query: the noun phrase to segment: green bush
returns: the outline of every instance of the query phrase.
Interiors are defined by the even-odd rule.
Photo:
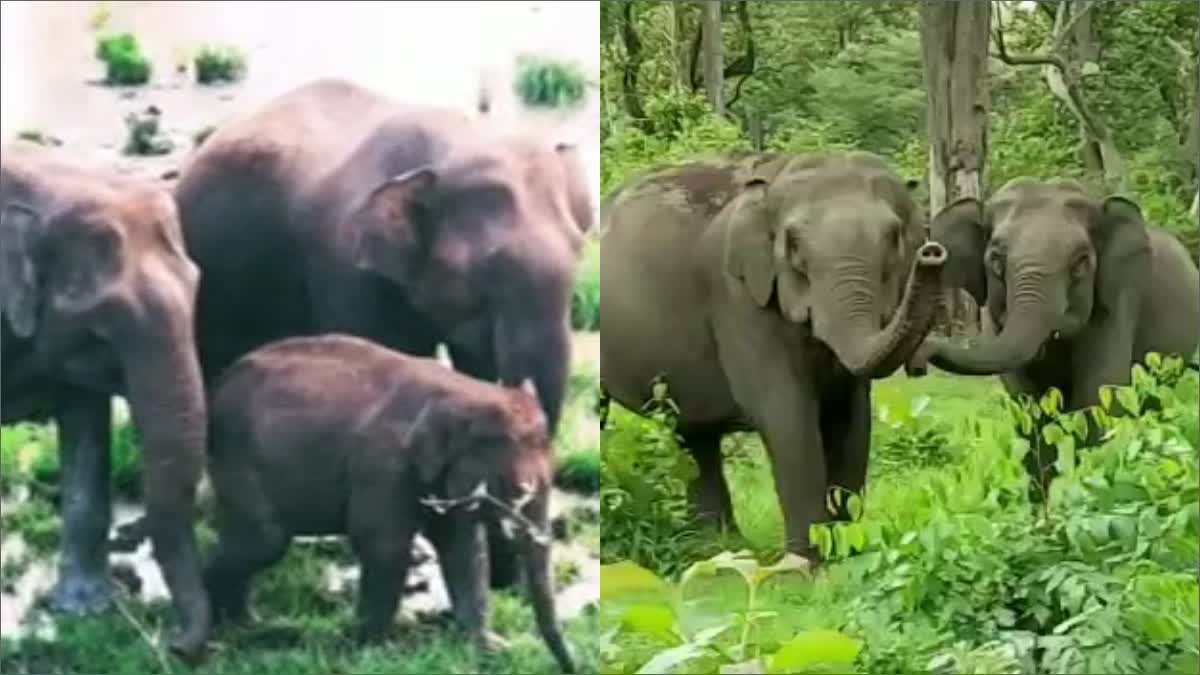
[[[580,492],[586,494],[594,494],[599,490],[601,465],[600,454],[594,450],[589,452],[574,452],[567,455],[560,460],[556,471],[555,483],[561,488]]]
[[[1106,389],[1102,408],[1067,414],[1060,411],[1061,396],[1053,391],[1038,402],[982,398],[960,424],[941,427],[954,449],[933,465],[909,459],[904,473],[884,473],[873,481],[853,522],[813,526],[812,538],[827,562],[814,578],[759,588],[752,608],[767,617],[748,644],[759,653],[768,653],[797,631],[835,630],[863,643],[855,664],[857,672],[1016,673],[1110,672],[1195,672],[1200,654],[1200,588],[1195,570],[1200,564],[1200,464],[1200,379],[1177,359],[1154,356],[1133,369],[1132,386]],[[624,599],[610,599],[610,585],[604,581],[604,620],[611,646],[604,657],[608,672],[632,672],[668,649],[696,645],[699,627],[719,627],[718,617],[746,611],[746,598],[713,581],[686,600],[694,619],[680,620],[688,611],[659,612],[658,624],[626,615],[631,604],[661,605],[662,590],[624,589]],[[1032,442],[1053,448],[1059,472],[1045,503],[1031,504],[1023,459]],[[746,658],[744,637],[726,632],[714,635],[689,658]],[[1083,449],[1088,414],[1106,431],[1102,445]],[[673,529],[645,533],[644,549],[673,545]],[[1107,412],[1114,401],[1139,415],[1117,418]],[[647,637],[645,626],[663,626],[665,638]],[[921,443],[893,441],[906,452]],[[608,517],[603,518],[603,538],[608,547]],[[605,468],[614,446],[604,443]],[[950,405],[937,395],[928,406]],[[901,427],[899,437],[912,437],[911,429]],[[885,425],[883,439],[896,432]]]
[[[576,275],[571,307],[571,323],[574,330],[595,331],[600,330],[600,247],[598,241],[591,238],[585,248],[583,258]]]
[[[576,107],[583,101],[587,84],[585,76],[577,65],[533,57],[526,57],[519,61],[513,85],[515,94],[527,106],[534,108],[544,108],[561,109]]]
[[[98,39],[95,56],[106,65],[105,83],[112,85],[141,85],[149,81],[152,73],[152,64],[142,52],[136,37],[131,33],[122,33],[102,37]]]
[[[200,48],[193,58],[194,73],[197,82],[204,85],[222,82],[231,83],[241,80],[245,75],[247,68],[245,56],[241,50],[231,46],[217,46],[207,45]]]

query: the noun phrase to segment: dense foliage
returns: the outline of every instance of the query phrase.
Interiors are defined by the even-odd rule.
[[[525,105],[536,108],[569,108],[577,106],[583,101],[587,82],[582,70],[577,65],[543,58],[527,57],[519,62],[513,86],[516,94]]]
[[[1073,672],[1198,672],[1200,615],[1197,567],[1200,562],[1200,472],[1196,452],[1200,439],[1200,379],[1177,358],[1152,360],[1150,369],[1135,366],[1132,386],[1111,390],[1104,398],[1141,414],[1122,418],[1094,411],[1108,439],[1099,448],[1079,449],[1086,430],[1084,413],[1062,414],[1057,391],[1038,402],[1012,402],[994,389],[974,398],[973,414],[958,424],[919,422],[885,425],[878,430],[871,490],[851,510],[857,521],[813,528],[827,565],[816,575],[802,569],[748,594],[737,583],[689,581],[698,573],[694,563],[680,580],[700,590],[666,592],[650,570],[669,578],[709,552],[695,543],[714,539],[682,517],[688,502],[681,488],[694,469],[680,452],[668,463],[631,466],[632,442],[652,451],[674,441],[647,442],[670,436],[670,410],[645,418],[620,415],[614,430],[604,437],[603,495],[604,625],[609,630],[606,672],[635,672],[652,659],[672,659],[679,672],[713,672],[718,665],[761,659],[757,673],[774,662],[770,656],[811,631],[827,631],[864,672],[1056,673]],[[757,463],[730,468],[739,522],[757,556],[769,558],[781,531],[780,515],[772,507],[765,457],[757,446],[750,451]],[[1049,501],[1031,502],[1022,458],[1032,443],[1054,445],[1061,475],[1052,485]],[[757,565],[748,552],[718,555],[699,569],[711,575],[719,567]],[[931,446],[946,459],[938,464],[910,461],[910,448]],[[753,620],[755,632],[726,631],[729,614]],[[754,482],[760,495],[735,490]],[[771,672],[797,672],[791,665]]]
[[[131,33],[120,33],[98,37],[95,57],[105,64],[105,83],[113,85],[140,85],[148,82],[152,73],[152,64],[142,51],[136,36]]]

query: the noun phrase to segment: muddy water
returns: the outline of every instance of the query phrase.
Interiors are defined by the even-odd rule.
[[[0,4],[3,95],[0,99],[0,134],[6,139],[23,129],[38,128],[53,134],[84,156],[119,161],[129,171],[150,171],[179,162],[177,157],[138,162],[119,159],[125,115],[153,104],[162,111],[164,126],[181,139],[312,79],[328,76],[346,77],[404,101],[450,106],[474,114],[481,91],[486,90],[492,106],[488,119],[505,126],[531,126],[552,140],[577,142],[588,159],[594,191],[599,192],[599,102],[594,88],[581,108],[568,113],[535,113],[522,108],[510,87],[517,57],[526,53],[575,61],[592,78],[597,79],[599,2],[224,2],[129,1],[109,3],[109,30],[134,32],[154,64],[153,82],[145,88],[109,88],[87,83],[102,78],[102,66],[93,56],[95,35],[89,24],[99,2],[5,2]],[[208,43],[231,44],[248,53],[249,75],[237,85],[198,87],[174,67],[189,50]]]

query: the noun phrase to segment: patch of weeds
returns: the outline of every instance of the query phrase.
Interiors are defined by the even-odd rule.
[[[23,537],[30,550],[41,553],[50,553],[58,549],[61,538],[61,524],[57,513],[48,501],[41,499],[29,499],[16,506],[4,509],[0,516],[0,531],[7,533],[16,533]]]
[[[325,570],[329,564],[327,560],[293,544],[284,560],[265,571],[255,583],[254,605],[264,618],[273,617],[279,618],[309,614],[323,614],[335,612],[344,604],[343,600],[325,589]]]
[[[595,494],[600,488],[600,482],[601,462],[600,453],[595,451],[573,452],[560,459],[556,470],[555,484],[562,489],[577,491],[586,494]]]
[[[49,147],[58,147],[63,145],[63,141],[59,138],[39,129],[27,129],[17,132],[17,139],[30,142]]]
[[[556,559],[554,562],[554,568],[553,572],[556,591],[560,591],[577,581],[581,575],[581,570],[577,561],[569,559]]]
[[[106,68],[105,83],[111,85],[141,85],[148,82],[152,73],[152,64],[142,52],[137,38],[131,33],[122,33],[99,37],[94,55],[104,63]]]
[[[123,151],[125,155],[144,156],[154,156],[168,154],[174,149],[174,143],[160,131],[161,115],[161,110],[152,105],[140,113],[129,113],[124,120],[128,131],[127,139]]]
[[[931,396],[918,396],[910,401],[893,403],[881,402],[876,405],[876,419],[878,423],[873,444],[876,449],[872,454],[872,470],[882,472],[946,465],[952,461],[950,440],[946,428],[933,417],[930,407]]]
[[[205,45],[197,51],[192,60],[197,83],[204,85],[222,82],[231,83],[238,81],[243,78],[246,72],[246,62],[245,55],[241,50],[231,46]]]
[[[582,103],[588,82],[578,65],[537,57],[528,56],[519,59],[514,84],[514,92],[525,105],[534,108],[566,109],[576,107]]]
[[[600,248],[598,240],[589,239],[584,251],[584,255],[576,274],[571,307],[571,325],[575,330],[598,331],[600,327]]]

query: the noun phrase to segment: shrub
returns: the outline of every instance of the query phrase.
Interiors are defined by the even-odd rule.
[[[57,147],[63,144],[62,140],[48,133],[38,129],[28,129],[17,132],[17,138],[26,141],[49,147]]]
[[[582,262],[577,272],[571,304],[571,323],[574,330],[598,331],[600,327],[600,247],[597,240],[590,240],[585,248]]]
[[[196,81],[200,84],[206,85],[220,82],[232,83],[238,81],[244,77],[247,68],[244,52],[232,46],[215,46],[207,45],[200,48],[193,58],[193,63]]]
[[[152,73],[152,65],[142,52],[136,37],[131,33],[122,33],[98,38],[95,56],[106,65],[105,83],[112,85],[141,85],[149,81]]]
[[[578,106],[583,100],[587,83],[584,74],[577,65],[535,57],[524,57],[519,62],[514,81],[514,92],[525,105],[534,108],[566,109]]]

